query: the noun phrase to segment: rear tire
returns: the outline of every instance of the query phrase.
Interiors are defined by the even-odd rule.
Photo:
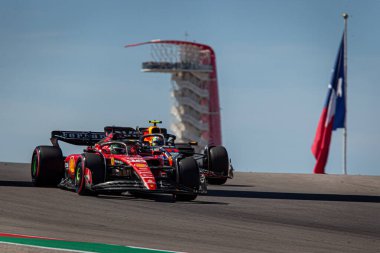
[[[63,177],[64,173],[64,161],[61,149],[59,147],[51,146],[38,146],[34,151],[32,156],[31,169],[31,173],[32,181],[33,185],[38,186],[57,186],[60,182]]]

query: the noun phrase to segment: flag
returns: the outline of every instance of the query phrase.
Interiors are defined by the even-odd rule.
[[[319,173],[323,174],[325,171],[325,166],[327,162],[332,133],[332,131],[341,128],[345,128],[345,115],[346,111],[345,96],[345,81],[346,83],[344,72],[344,34],[343,34],[335,64],[330,84],[328,86],[328,91],[326,101],[320,117],[316,133],[312,147],[312,152],[317,161],[314,169],[314,173]]]

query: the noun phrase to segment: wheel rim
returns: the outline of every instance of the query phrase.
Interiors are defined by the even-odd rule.
[[[82,174],[82,168],[80,163],[78,163],[75,176],[75,185],[77,186],[77,190],[79,188],[81,184]]]
[[[35,177],[37,173],[37,168],[38,166],[37,161],[38,163],[37,159],[37,155],[36,154],[33,156],[32,167],[32,176]]]

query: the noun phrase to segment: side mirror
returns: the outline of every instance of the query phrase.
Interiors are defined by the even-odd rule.
[[[108,153],[106,154],[110,153],[109,147],[107,146],[103,146],[102,148],[101,146],[101,151],[104,153]]]

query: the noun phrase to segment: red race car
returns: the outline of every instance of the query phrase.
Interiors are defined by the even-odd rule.
[[[174,199],[187,201],[194,200],[198,194],[207,192],[205,178],[194,158],[180,155],[170,163],[163,154],[153,152],[151,156],[141,156],[142,145],[140,141],[140,133],[131,127],[113,127],[105,127],[105,132],[56,131],[52,131],[51,138],[52,146],[36,146],[32,156],[31,171],[32,181],[35,186],[56,185],[62,188],[76,191],[79,195],[112,194],[126,192],[137,195],[139,193],[165,193],[172,194]],[[70,144],[88,146],[81,154],[72,154],[64,157],[58,144],[59,140]]]

